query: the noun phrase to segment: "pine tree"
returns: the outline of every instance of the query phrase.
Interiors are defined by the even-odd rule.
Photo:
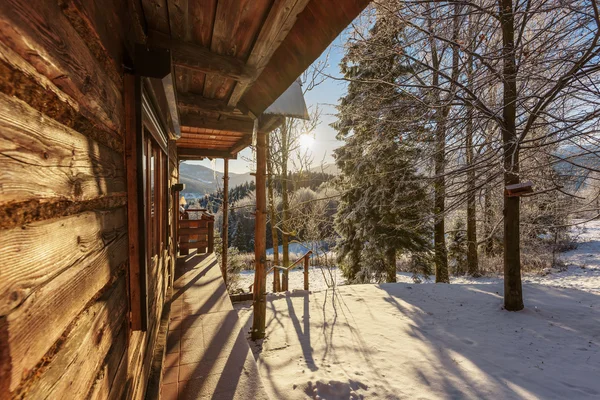
[[[414,166],[418,151],[411,143],[410,136],[415,133],[415,127],[408,123],[414,110],[414,102],[407,102],[404,94],[398,92],[393,83],[410,70],[394,52],[377,50],[400,46],[402,28],[385,22],[385,18],[381,13],[372,28],[367,39],[350,45],[341,66],[346,77],[351,79],[346,96],[341,99],[337,124],[338,138],[346,143],[336,150],[336,162],[342,174],[339,180],[341,198],[336,217],[336,229],[340,237],[337,249],[339,258],[347,280],[364,282],[372,280],[392,282],[396,280],[395,263],[397,252],[419,252],[427,249],[430,241],[430,230],[425,222],[429,207],[427,192]]]

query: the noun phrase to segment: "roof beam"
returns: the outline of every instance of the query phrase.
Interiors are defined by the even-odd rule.
[[[280,126],[283,122],[285,118],[283,116],[275,115],[266,115],[264,114],[259,117],[258,126],[258,131],[266,133],[269,133]]]
[[[218,75],[227,78],[242,82],[254,81],[257,77],[256,69],[247,65],[241,60],[234,57],[226,56],[215,53],[204,47],[179,40],[172,39],[168,36],[155,31],[150,31],[148,41],[151,46],[170,49],[173,59],[173,63],[178,66],[205,73]]]
[[[200,128],[245,133],[253,133],[254,124],[252,120],[243,120],[230,118],[218,120],[208,118],[199,114],[187,113],[181,116],[181,122],[183,126],[196,127]]]
[[[247,62],[247,66],[256,70],[256,78],[245,82],[237,82],[231,95],[228,102],[228,106],[236,106],[247,89],[258,77],[267,64],[271,57],[275,51],[283,41],[296,22],[297,16],[306,6],[310,0],[282,0],[274,3],[258,36]]]
[[[247,147],[251,145],[252,141],[252,137],[248,135],[248,137],[243,138],[229,150],[232,154],[236,154]]]
[[[178,93],[178,105],[183,108],[191,109],[195,110],[219,112],[225,114],[232,114],[235,109],[236,108],[228,106],[226,101],[217,99],[210,99],[206,98],[201,95],[190,93]]]
[[[232,153],[228,151],[218,150],[205,149],[191,148],[183,148],[179,147],[177,150],[179,159],[187,160],[191,159],[212,158],[218,158],[237,159],[237,155]]]

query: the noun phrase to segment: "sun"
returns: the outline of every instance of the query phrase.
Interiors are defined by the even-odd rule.
[[[311,135],[306,134],[302,134],[301,136],[300,134],[299,140],[300,146],[305,149],[310,149],[312,146],[315,140]]]

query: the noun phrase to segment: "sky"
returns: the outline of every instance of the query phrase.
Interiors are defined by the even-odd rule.
[[[335,139],[336,133],[329,125],[336,120],[335,115],[336,111],[335,107],[339,99],[345,94],[346,84],[343,80],[329,78],[309,92],[304,95],[309,112],[318,105],[321,110],[321,122],[313,133],[315,139],[310,148],[313,159],[313,165],[317,166],[323,163],[333,163],[333,150],[342,144]],[[343,33],[334,41],[317,61],[325,59],[329,53],[328,64],[324,72],[328,75],[337,78],[341,77],[339,66],[343,53],[342,43],[343,39]],[[229,172],[234,173],[245,173],[254,170],[251,148],[247,148],[238,154],[237,160],[229,160]],[[212,161],[206,159],[201,161],[191,161],[187,163],[199,164],[223,172],[223,159]]]

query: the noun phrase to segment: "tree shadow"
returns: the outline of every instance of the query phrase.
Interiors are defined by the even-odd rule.
[[[404,364],[413,369],[424,385],[441,387],[448,397],[505,398],[520,398],[524,397],[543,398],[551,395],[560,398],[584,398],[600,395],[600,388],[593,379],[592,375],[600,376],[600,349],[598,345],[600,338],[600,297],[586,292],[531,285],[525,287],[527,309],[514,313],[503,311],[501,285],[452,285],[452,292],[435,290],[437,285],[415,285],[383,284],[378,287],[388,295],[383,299],[398,310],[401,316],[409,319],[404,332],[421,343],[418,350],[421,358],[428,361],[425,365],[404,360]],[[582,354],[588,361],[582,363]],[[425,292],[414,295],[417,290]]]

